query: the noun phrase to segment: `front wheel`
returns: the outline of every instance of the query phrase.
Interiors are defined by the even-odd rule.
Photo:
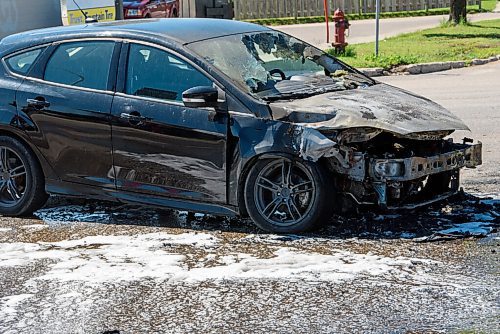
[[[245,202],[248,213],[257,226],[266,231],[276,233],[296,233],[311,230],[321,222],[325,222],[329,217],[334,199],[332,188],[329,179],[323,170],[318,164],[296,159],[280,158],[282,159],[268,159],[257,162],[249,172],[244,188]]]

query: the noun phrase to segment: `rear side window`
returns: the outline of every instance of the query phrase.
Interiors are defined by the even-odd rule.
[[[186,90],[198,86],[212,86],[213,82],[189,64],[169,53],[159,49],[147,46],[136,44],[131,44],[129,54],[127,74],[126,94],[138,96],[149,97],[173,101],[182,101],[182,93]]]
[[[115,43],[111,41],[93,41],[91,42],[76,42],[63,44],[58,47],[49,60],[45,69],[44,80],[67,85],[102,90],[107,90],[108,81]]]
[[[32,66],[43,50],[44,49],[36,49],[9,57],[6,59],[6,63],[10,71],[19,74],[23,75],[27,75]]]

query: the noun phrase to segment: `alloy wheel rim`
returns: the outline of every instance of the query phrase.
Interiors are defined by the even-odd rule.
[[[254,200],[259,214],[268,222],[276,226],[285,227],[296,224],[302,220],[312,209],[314,202],[316,189],[311,172],[305,166],[299,162],[295,162],[288,159],[282,159],[271,163],[261,170],[257,177],[254,187]]]
[[[17,205],[24,197],[28,184],[27,171],[24,162],[16,152],[9,148],[4,146],[0,146],[0,205],[7,207],[11,207]]]

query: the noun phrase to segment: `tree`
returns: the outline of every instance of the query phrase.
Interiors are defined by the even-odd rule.
[[[450,11],[449,22],[451,22],[454,24],[458,24],[462,22],[466,22],[467,20],[467,12],[466,8],[467,4],[467,0],[451,0]]]

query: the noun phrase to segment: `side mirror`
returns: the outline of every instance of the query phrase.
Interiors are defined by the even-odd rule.
[[[197,86],[189,89],[183,92],[182,96],[183,102],[186,107],[194,108],[209,107],[216,107],[219,105],[218,98],[219,93],[217,88],[209,86]]]

